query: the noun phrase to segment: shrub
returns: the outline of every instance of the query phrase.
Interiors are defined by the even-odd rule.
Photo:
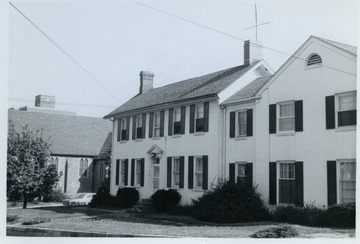
[[[221,223],[225,223],[244,222],[265,220],[269,219],[270,215],[268,211],[265,207],[255,187],[244,186],[228,182],[223,182],[219,181],[219,183],[206,192],[196,200],[193,200],[193,207],[192,216],[200,220]]]
[[[167,212],[170,208],[171,207],[176,205],[180,202],[181,196],[176,190],[171,189],[167,190],[161,189],[162,190],[158,190],[150,197],[151,201],[154,203],[154,208],[155,212]]]
[[[58,189],[53,191],[50,194],[44,195],[42,201],[45,202],[63,202],[61,201],[65,199],[68,198],[63,192],[60,192],[62,191]]]
[[[251,235],[250,237],[255,238],[288,238],[295,237],[299,236],[299,234],[296,230],[296,229],[290,226],[280,226],[278,227],[274,227],[259,231]]]
[[[326,223],[327,223],[329,227],[351,227],[355,228],[355,217],[356,207],[355,203],[342,203],[344,204],[339,204],[333,205],[328,207],[327,212],[327,216]]]
[[[115,206],[115,199],[117,199],[113,196],[111,196],[110,191],[106,184],[103,183],[101,187],[99,187],[99,188],[96,195],[94,195],[90,203],[89,204],[90,207],[111,207]]]
[[[119,188],[116,195],[116,205],[122,208],[129,208],[136,204],[139,200],[139,192],[134,188]]]
[[[174,215],[191,216],[192,212],[192,206],[190,205],[177,205],[169,207],[168,211],[168,214]]]

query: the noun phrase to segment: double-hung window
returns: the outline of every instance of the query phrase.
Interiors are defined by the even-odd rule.
[[[174,157],[173,160],[173,168],[172,166],[173,172],[172,171],[173,176],[173,186],[175,187],[179,187],[180,183],[180,158],[178,157]]]
[[[196,106],[196,117],[195,124],[196,122],[195,129],[196,127],[196,132],[203,132],[204,130],[204,104],[199,104],[201,105]]]
[[[181,109],[179,108],[175,109],[174,110],[174,116],[173,133],[174,135],[179,134],[181,134]]]
[[[154,113],[153,122],[153,136],[156,138],[160,137],[160,112],[156,113]]]
[[[242,136],[246,136],[247,134],[247,114],[246,110],[241,110],[243,111],[238,111],[237,114],[238,118],[237,123],[237,136],[241,137]]]
[[[279,189],[279,203],[286,203],[295,204],[296,191],[295,178],[295,162],[287,161],[289,162],[280,162],[280,166]]]
[[[346,93],[340,94],[338,96],[338,106],[337,117],[338,125],[339,127],[344,126],[356,125],[356,92],[350,92]]]
[[[195,157],[195,188],[202,188],[203,186],[203,157]]]
[[[142,160],[138,159],[134,162],[136,163],[135,170],[135,184],[136,186],[140,186],[141,184],[141,161]]]
[[[246,170],[246,162],[238,162],[237,164],[236,162],[236,167],[237,167],[236,171],[236,175],[237,183],[245,183],[246,181],[246,175],[247,177]]]
[[[127,185],[127,175],[128,171],[127,173],[128,168],[127,165],[127,161],[123,160],[121,160],[120,171],[120,185]]]
[[[282,103],[279,104],[279,115],[278,113],[279,129],[278,127],[279,132],[288,132],[295,131],[295,104],[292,100],[292,102],[288,102]]]
[[[355,202],[356,190],[356,162],[354,161],[341,161],[340,164],[339,190],[340,202],[342,203]]]
[[[122,141],[127,139],[127,126],[126,119],[122,119],[121,122],[121,138],[120,138]]]
[[[80,159],[79,172],[79,176],[82,177],[87,177],[88,160],[89,159],[84,159],[82,158]]]
[[[142,138],[142,129],[143,125],[142,116],[140,115],[136,117],[136,139]]]

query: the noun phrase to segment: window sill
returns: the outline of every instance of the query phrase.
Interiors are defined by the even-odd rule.
[[[135,139],[134,142],[140,142],[144,139],[138,138],[140,139]]]
[[[200,136],[205,135],[205,132],[196,132],[192,135],[196,136]]]
[[[247,140],[247,136],[238,136],[234,138],[236,139],[234,140],[238,141],[243,140]]]
[[[128,142],[124,140],[123,141],[119,141],[120,144],[123,144]]]
[[[341,126],[336,128],[335,130],[336,132],[347,131],[356,131],[356,125],[352,125],[348,126]]]
[[[294,136],[295,135],[295,131],[290,131],[288,132],[279,132],[275,135],[278,136]]]
[[[162,138],[160,137],[156,137],[152,138],[152,140],[160,140]]]
[[[196,188],[192,189],[194,192],[204,192],[205,190],[201,188]]]

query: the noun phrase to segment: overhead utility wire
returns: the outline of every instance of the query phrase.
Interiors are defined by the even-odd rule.
[[[184,18],[153,7],[138,2],[137,4],[161,13],[175,18],[194,25],[202,27],[202,28],[210,30],[229,37],[243,41],[245,41],[246,40],[238,37],[219,30],[198,23]],[[293,58],[305,61],[307,60],[284,52],[268,47],[265,46],[261,46],[265,49],[285,55],[291,57],[289,58]],[[335,68],[324,65],[322,66],[337,71],[351,75],[356,76],[356,74]]]
[[[54,45],[66,56],[71,60],[82,70],[90,77],[96,82],[118,102],[120,102],[118,98],[104,85],[89,72],[74,58],[67,52],[58,44],[48,35],[39,27],[32,21],[23,13],[16,7],[10,2],[8,3],[17,11],[30,23],[42,34]]]

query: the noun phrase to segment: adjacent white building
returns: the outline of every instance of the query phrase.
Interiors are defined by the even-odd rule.
[[[244,184],[255,185],[265,201],[271,204],[290,203],[301,206],[314,202],[325,206],[337,203],[355,201],[356,135],[356,47],[335,42],[312,36],[303,44],[275,74],[261,57],[261,44],[247,41],[244,46],[244,65],[239,66],[157,88],[153,88],[153,74],[149,72],[140,72],[140,93],[105,117],[113,120],[111,194],[115,195],[119,187],[136,187],[140,193],[140,198],[148,198],[158,189],[177,189],[182,196],[181,203],[188,203],[193,198],[199,196],[221,177]]]

